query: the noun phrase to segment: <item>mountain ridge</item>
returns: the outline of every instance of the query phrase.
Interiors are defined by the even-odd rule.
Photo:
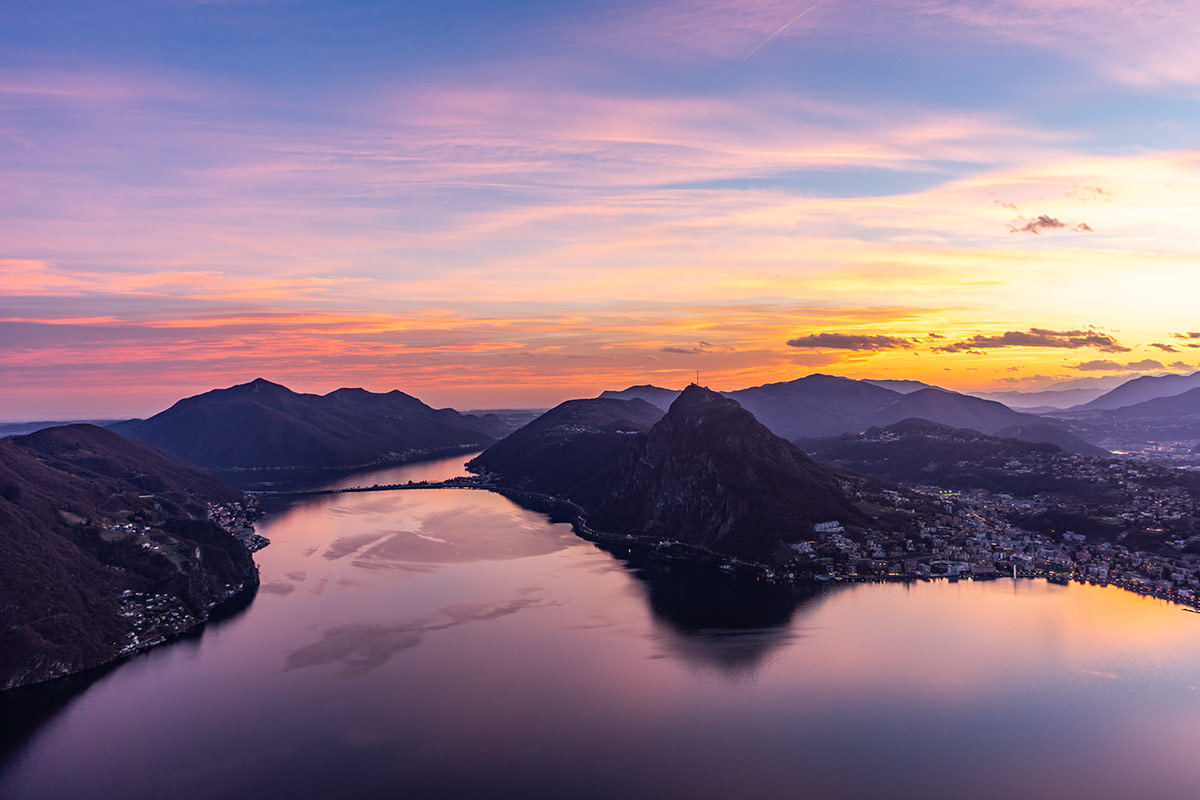
[[[450,409],[435,409],[398,390],[379,394],[359,388],[342,388],[324,395],[297,393],[282,385],[259,378],[250,382],[183,398],[164,411],[145,420],[130,420],[109,426],[111,430],[139,439],[208,469],[262,469],[304,467],[347,468],[391,461],[396,462],[439,451],[482,447],[497,440],[503,426],[498,419],[467,416]]]
[[[207,620],[215,607],[257,586],[259,574],[245,543],[209,519],[209,502],[243,514],[245,497],[219,479],[147,445],[92,425],[71,425],[0,441],[0,637],[0,689],[35,683],[103,664],[174,636]]]
[[[736,401],[776,434],[790,440],[828,437],[888,424],[911,417],[919,417],[955,427],[969,427],[990,435],[1004,429],[1016,429],[1019,439],[1021,427],[1051,424],[1045,418],[1015,411],[999,402],[931,386],[912,386],[913,382],[903,382],[910,391],[902,392],[887,387],[883,380],[860,380],[815,373],[798,379],[719,393]],[[606,391],[600,396],[616,398],[635,396],[654,401],[661,407],[666,399],[677,397],[678,392],[649,385],[639,385],[620,391]]]

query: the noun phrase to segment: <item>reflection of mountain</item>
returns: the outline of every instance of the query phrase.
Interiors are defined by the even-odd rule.
[[[797,585],[771,583],[750,578],[725,575],[709,568],[676,561],[661,561],[639,551],[628,552],[618,547],[599,545],[619,560],[644,589],[654,620],[663,633],[662,644],[673,655],[697,667],[715,668],[730,674],[751,672],[757,669],[771,653],[785,646],[793,637],[791,622],[799,607],[825,594],[825,588],[815,584]]]

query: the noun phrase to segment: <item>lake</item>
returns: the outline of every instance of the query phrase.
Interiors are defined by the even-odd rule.
[[[275,507],[257,526],[273,543],[257,554],[263,584],[249,607],[185,640],[140,655],[103,674],[35,725],[13,718],[4,724],[28,726],[0,760],[0,798],[17,798],[704,797],[1194,797],[1200,784],[1200,614],[1110,588],[1017,581],[866,584],[825,589],[774,585],[604,549],[573,536],[570,527],[482,490],[420,490],[317,496]],[[463,456],[338,481],[342,485],[441,479],[462,473]]]

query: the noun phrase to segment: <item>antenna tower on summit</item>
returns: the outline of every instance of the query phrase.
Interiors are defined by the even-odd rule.
[[[698,387],[700,384],[699,371],[697,369],[696,374],[696,378],[695,383]]]

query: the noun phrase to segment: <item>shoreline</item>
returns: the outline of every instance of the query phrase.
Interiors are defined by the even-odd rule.
[[[1008,577],[1046,580],[1054,583],[1111,586],[1132,594],[1164,600],[1187,610],[1200,611],[1200,598],[1191,599],[1167,592],[1143,589],[1121,580],[1094,580],[1078,574],[1039,570],[1017,570],[1013,576],[1007,572],[988,575],[917,575],[897,574],[793,573],[785,567],[747,561],[683,542],[632,534],[621,534],[596,530],[587,525],[584,509],[572,501],[552,495],[500,486],[474,475],[437,482],[416,482],[335,489],[282,492],[247,492],[262,497],[290,497],[385,491],[456,489],[482,490],[500,494],[531,510],[552,514],[555,510],[565,511],[576,535],[585,540],[648,551],[663,561],[674,560],[709,566],[730,574],[751,574],[760,579],[784,583],[840,584],[863,583],[909,583],[940,580],[955,582],[962,580],[990,581]]]
[[[204,629],[211,624],[219,624],[235,617],[248,609],[257,595],[261,583],[256,580],[207,608],[205,616],[186,628],[166,634],[152,641],[140,642],[130,650],[128,646],[115,652],[111,658],[27,683],[20,683],[0,689],[0,700],[5,703],[12,702],[21,695],[44,693],[51,696],[63,692],[69,692],[75,681],[83,684],[79,691],[121,664],[157,648],[202,635]]]

